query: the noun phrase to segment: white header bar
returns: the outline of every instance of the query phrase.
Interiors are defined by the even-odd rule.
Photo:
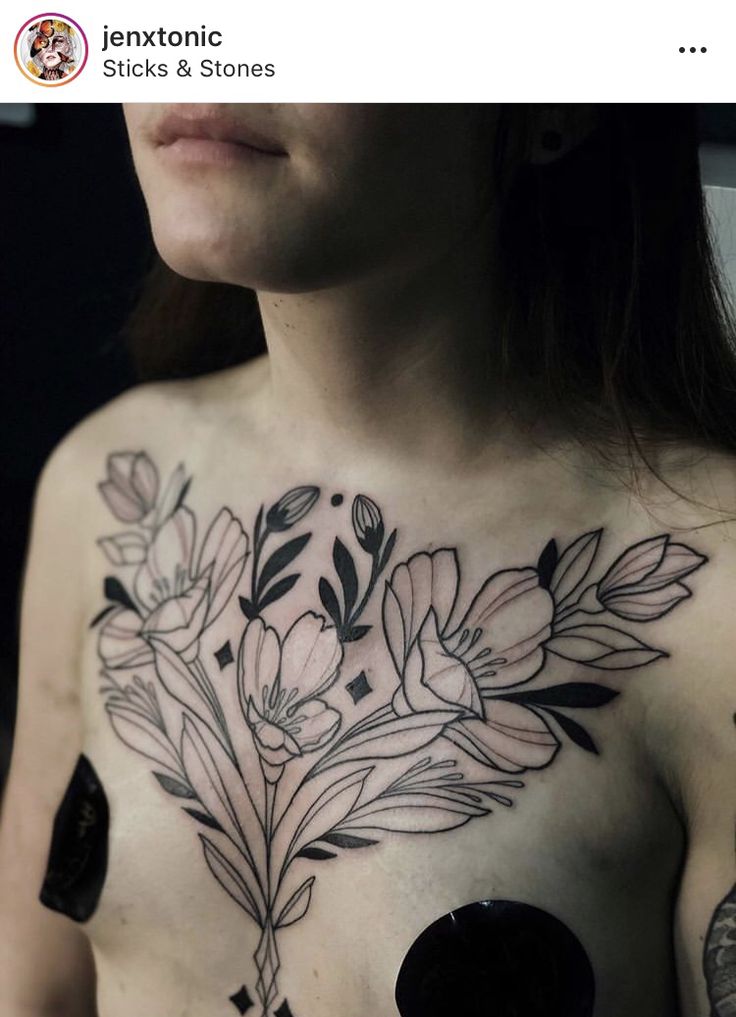
[[[160,0],[117,3],[80,0],[50,0],[51,13],[41,10],[38,0],[5,0],[0,18],[3,42],[0,52],[0,102],[234,101],[365,102],[425,101],[600,102],[726,102],[736,100],[736,14],[734,5],[717,0],[701,0],[697,3],[620,0],[615,4],[575,0],[509,0],[505,3],[459,0],[442,4],[428,0],[365,0],[360,4],[334,0],[265,0],[235,4],[212,0],[196,5]],[[80,70],[77,32],[72,46],[50,25],[39,31],[34,18],[72,19],[87,39],[87,61]],[[59,69],[49,66],[45,85],[32,80],[55,61]],[[36,45],[32,58],[15,52]]]

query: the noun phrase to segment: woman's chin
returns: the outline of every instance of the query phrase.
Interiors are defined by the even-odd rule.
[[[158,227],[153,223],[153,236],[156,248],[163,261],[176,273],[186,278],[199,281],[226,283],[248,286],[254,286],[254,267],[258,262],[256,257],[243,249],[242,239],[239,245],[234,240],[227,242],[220,236],[208,235],[206,230],[195,233],[189,231],[183,236],[180,230]]]
[[[284,245],[277,250],[272,243],[266,250],[258,246],[245,246],[242,238],[226,238],[221,235],[209,236],[204,231],[196,235],[189,233],[184,236],[179,231],[157,228],[154,222],[153,234],[156,247],[163,261],[175,272],[183,277],[198,281],[232,284],[264,292],[283,293],[300,293],[309,292],[341,284],[350,274],[345,259],[317,258],[306,244]]]

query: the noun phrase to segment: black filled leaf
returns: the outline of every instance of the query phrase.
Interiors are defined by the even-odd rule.
[[[394,529],[387,540],[379,562],[379,572],[384,569],[393,551],[397,536],[397,530]]]
[[[311,537],[311,533],[306,533],[287,542],[277,549],[270,557],[265,564],[258,579],[257,593],[258,597],[272,579],[295,559],[305,546]]]
[[[104,594],[107,599],[115,602],[138,613],[138,608],[119,580],[115,577],[108,576],[104,580]]]
[[[533,705],[587,708],[599,707],[605,705],[618,695],[617,691],[602,685],[590,683],[567,683],[540,689],[516,693],[512,693],[499,697],[507,700],[525,702]]]
[[[554,710],[547,708],[546,712],[554,718],[568,737],[581,748],[591,753],[598,754],[598,750],[592,738],[584,727],[571,718]]]
[[[545,589],[549,589],[553,573],[557,564],[559,555],[557,545],[555,540],[551,539],[544,548],[537,562],[537,568],[540,586]]]
[[[91,621],[89,625],[90,629],[95,627],[98,623],[112,611],[116,608],[114,604],[109,604],[96,615]]]
[[[321,577],[319,581],[319,593],[321,602],[337,628],[340,628],[342,624],[342,618],[340,606],[337,597],[333,588],[326,578]]]
[[[257,616],[257,612],[253,606],[252,602],[246,597],[241,596],[238,598],[241,610],[245,617],[251,620]]]
[[[157,772],[153,772],[154,776],[165,791],[170,794],[183,798],[196,799],[196,795],[188,785],[165,774]]]
[[[190,488],[192,478],[190,476],[185,482],[182,487],[177,500],[174,510],[175,511],[180,508],[183,504]]]
[[[336,853],[325,850],[317,847],[307,846],[300,850],[295,857],[300,857],[312,860],[326,860],[337,857]]]
[[[253,540],[254,546],[258,545],[260,538],[263,518],[264,506],[261,505],[257,514],[255,522]]]
[[[371,625],[358,625],[350,628],[340,635],[342,642],[355,642],[363,638],[371,628]]]
[[[379,842],[375,840],[338,832],[326,834],[319,839],[340,848],[349,849],[355,849],[370,846]]]
[[[199,822],[213,829],[224,832],[218,821],[208,814],[188,807],[184,807],[183,810]]]
[[[349,618],[357,598],[358,588],[358,579],[353,557],[340,539],[336,537],[333,546],[333,562],[343,590],[344,606],[344,618]]]
[[[268,589],[260,600],[259,606],[262,609],[284,596],[295,584],[299,578],[300,573],[294,573],[280,580]]]

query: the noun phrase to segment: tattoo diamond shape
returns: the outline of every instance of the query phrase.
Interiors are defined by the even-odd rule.
[[[346,685],[346,689],[350,694],[354,703],[358,703],[363,698],[373,690],[368,681],[364,669],[352,680]]]
[[[276,1017],[293,1017],[292,1012],[286,999],[285,998],[283,1002],[274,1012]]]
[[[221,671],[229,664],[232,663],[234,659],[229,640],[228,639],[214,654]]]
[[[240,990],[239,990],[229,998],[241,1015],[251,1008],[254,1004],[245,985],[243,985]]]

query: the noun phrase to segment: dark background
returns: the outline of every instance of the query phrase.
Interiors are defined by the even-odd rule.
[[[0,521],[2,574],[0,597],[0,787],[7,767],[15,708],[19,590],[34,488],[40,470],[51,449],[77,421],[136,382],[134,368],[125,348],[124,325],[137,298],[152,252],[145,211],[132,171],[120,108],[105,104],[48,104],[35,107],[32,125],[24,127],[0,124],[0,166],[3,201],[2,258],[5,290],[0,347]],[[736,105],[717,104],[699,107],[702,141],[736,146]]]

